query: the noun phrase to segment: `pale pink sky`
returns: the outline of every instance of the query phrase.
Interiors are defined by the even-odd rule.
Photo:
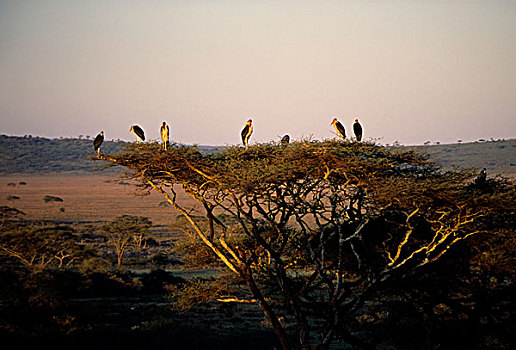
[[[424,0],[370,1],[198,1],[194,0],[174,1],[90,1],[0,0],[0,134],[17,135],[29,134],[50,137],[89,135],[93,137],[103,129],[108,139],[135,140],[128,132],[131,123],[138,123],[151,139],[158,139],[161,121],[170,123],[172,139],[178,143],[209,145],[230,145],[240,143],[240,130],[247,119],[253,118],[255,130],[250,143],[277,140],[287,132],[294,139],[308,138],[323,139],[336,137],[330,123],[337,116],[350,134],[353,120],[357,118],[363,123],[365,139],[373,138],[382,143],[420,144],[428,140],[444,143],[494,138],[516,138],[516,2],[491,0],[437,1]]]

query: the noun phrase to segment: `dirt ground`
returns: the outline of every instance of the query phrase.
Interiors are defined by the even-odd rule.
[[[126,182],[116,175],[103,175],[99,174],[87,175],[80,174],[38,175],[23,175],[0,177],[0,205],[14,206],[25,213],[26,220],[55,220],[67,222],[94,222],[111,221],[117,216],[126,214],[149,217],[155,226],[171,225],[179,213],[175,209],[165,205],[163,196],[153,191],[147,196],[138,195],[136,187]],[[177,194],[182,203],[190,203],[191,208],[196,204],[184,193]],[[45,203],[44,196],[52,196],[61,198],[63,202],[50,201]],[[8,201],[8,197],[20,197]]]

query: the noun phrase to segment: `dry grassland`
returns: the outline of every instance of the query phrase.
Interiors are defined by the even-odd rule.
[[[125,214],[143,216],[150,218],[154,225],[167,225],[172,224],[179,213],[174,209],[160,205],[165,199],[159,194],[153,191],[150,195],[144,196],[138,195],[135,186],[128,184],[120,184],[119,176],[97,175],[23,175],[0,177],[0,205],[13,206],[25,212],[27,220],[55,220],[67,222],[94,222],[111,221],[117,216]],[[195,202],[183,193],[178,194],[182,203],[190,203],[192,207]],[[61,198],[64,202],[44,201],[44,196],[52,196]],[[8,200],[8,196],[16,196],[20,199]],[[19,182],[26,182],[25,186]]]

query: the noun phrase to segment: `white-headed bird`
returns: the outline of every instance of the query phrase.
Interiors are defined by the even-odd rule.
[[[104,140],[104,133],[102,130],[95,138],[93,143],[95,152],[96,152],[98,159],[100,156],[100,147]]]
[[[355,119],[353,126],[353,130],[357,141],[361,141],[363,133],[363,130],[361,125],[358,120],[359,119]]]
[[[164,120],[160,128],[160,130],[161,137],[163,144],[162,146],[164,150],[167,150],[167,146],[169,141],[169,127]]]
[[[145,135],[143,129],[137,125],[132,125],[129,131],[130,132],[134,132],[134,133],[137,137],[137,142],[141,141],[145,141]]]
[[[334,118],[331,124],[329,125],[333,125],[338,135],[344,139],[346,138],[345,128],[343,126],[337,119],[338,118]]]
[[[241,134],[243,145],[244,145],[246,150],[248,149],[248,141],[253,131],[252,121],[250,118],[244,125],[243,130],[242,128]]]

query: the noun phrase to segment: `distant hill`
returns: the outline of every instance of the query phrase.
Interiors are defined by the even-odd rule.
[[[0,135],[0,176],[18,173],[44,173],[67,172],[89,172],[102,169],[103,163],[89,159],[94,153],[92,139],[52,139],[28,136],[20,137]],[[467,168],[487,168],[490,174],[503,174],[516,176],[516,139],[509,140],[451,144],[420,146],[402,146],[408,148],[414,149],[428,154],[438,162],[446,166],[457,166]],[[117,153],[128,143],[121,141],[105,141],[102,146],[102,153]],[[205,146],[198,146],[205,151],[213,151],[217,147]],[[110,172],[117,171],[113,167]]]
[[[516,178],[516,139],[480,142],[435,145],[419,146],[415,146],[409,147],[428,154],[436,161],[446,167],[457,166],[463,168],[474,168],[478,169],[487,168],[488,174],[505,174]]]
[[[50,139],[46,138],[29,136],[19,137],[0,135],[0,175],[16,173],[35,173],[93,171],[102,167],[102,163],[88,159],[95,154],[93,147],[93,140],[89,139]],[[110,153],[120,151],[124,146],[124,142],[119,142],[105,141],[102,146],[102,152]]]
[[[18,137],[14,136],[0,135],[0,176],[5,175],[19,173],[45,173],[68,172],[91,172],[97,170],[102,170],[105,163],[89,159],[95,155],[92,139],[63,138],[57,139],[50,139],[41,137],[29,136]],[[101,153],[115,153],[121,151],[127,143],[123,141],[104,141],[101,148]],[[111,168],[103,172],[115,172],[121,170],[116,168]],[[208,151],[215,149],[215,147],[206,146],[201,148]]]

